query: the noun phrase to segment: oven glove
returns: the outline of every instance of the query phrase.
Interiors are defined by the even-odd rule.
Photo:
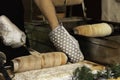
[[[49,36],[51,41],[52,41],[54,45],[58,50],[63,52],[66,53],[66,54],[70,60],[70,62],[74,62],[73,63],[81,61],[85,58],[84,57],[80,49],[78,41],[72,36],[71,36],[63,26],[59,26],[56,28],[51,32],[50,32]]]

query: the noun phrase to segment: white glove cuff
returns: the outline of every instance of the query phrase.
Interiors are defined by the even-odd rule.
[[[78,62],[83,60],[84,58],[82,53],[80,49],[79,48],[78,43],[76,39],[73,39],[73,38],[67,31],[63,26],[59,26],[53,30],[49,35],[50,36],[50,40],[52,41],[54,45],[59,51],[63,51],[65,54],[66,52],[66,54],[69,58],[71,62]]]
[[[1,17],[0,15],[0,36],[2,37],[3,41],[3,42],[6,46],[10,46],[14,48],[16,48],[24,45],[26,41],[26,37],[25,33],[21,31],[18,27],[9,20],[6,16],[2,15]]]

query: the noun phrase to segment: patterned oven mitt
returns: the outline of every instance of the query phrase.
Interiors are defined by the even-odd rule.
[[[78,42],[75,38],[71,36],[63,26],[59,25],[58,27],[51,32],[50,32],[49,36],[51,41],[52,41],[54,45],[58,50],[63,52],[66,53],[66,54],[70,60],[70,62],[74,62],[73,63],[81,61],[85,58],[84,57],[79,47]]]

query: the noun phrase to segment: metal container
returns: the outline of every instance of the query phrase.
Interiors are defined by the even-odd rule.
[[[99,63],[104,64],[120,64],[120,23],[111,22],[103,21],[90,21],[87,23],[85,24],[92,24],[96,23],[105,22],[113,26],[113,28],[114,32],[110,35],[105,37],[98,38],[96,37],[90,38],[92,37],[88,37],[77,35],[75,35],[72,31],[71,33],[78,41],[80,45],[80,47],[83,53],[86,60],[88,60]]]

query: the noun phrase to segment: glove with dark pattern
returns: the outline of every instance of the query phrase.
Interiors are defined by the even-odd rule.
[[[77,40],[67,32],[67,30],[62,26],[58,26],[57,28],[52,31],[49,35],[50,36],[50,40],[52,41],[54,45],[58,50],[63,52],[66,53],[66,54],[70,60],[70,62],[74,62],[73,63],[81,61],[85,58],[84,57],[81,51]]]

